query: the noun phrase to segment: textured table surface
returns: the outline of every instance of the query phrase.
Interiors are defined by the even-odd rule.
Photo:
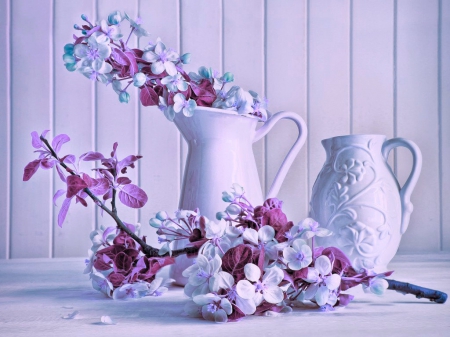
[[[0,261],[0,336],[182,336],[328,336],[450,336],[450,301],[444,304],[438,304],[388,290],[383,297],[363,293],[361,289],[355,289],[356,298],[348,307],[331,312],[323,313],[313,309],[295,309],[292,313],[276,317],[248,317],[238,323],[218,324],[184,316],[183,307],[187,300],[181,288],[174,287],[162,297],[149,297],[132,301],[114,301],[93,290],[87,275],[83,275],[84,261],[80,259],[35,259]],[[428,255],[399,255],[391,262],[390,269],[396,270],[391,278],[443,291],[450,294],[450,253]],[[99,320],[102,315],[108,315],[118,324],[114,325],[102,325]],[[77,319],[63,319],[62,317],[76,311],[80,312]]]

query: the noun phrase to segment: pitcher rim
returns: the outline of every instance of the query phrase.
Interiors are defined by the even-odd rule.
[[[232,115],[244,117],[254,119],[258,119],[259,121],[259,117],[247,114],[238,114],[236,111],[223,109],[215,108],[211,107],[197,106],[195,109],[195,111],[201,111],[214,112],[228,115]]]
[[[387,138],[387,136],[382,134],[353,134],[349,135],[343,135],[327,138],[322,140],[321,143],[323,144],[331,141],[337,139],[353,138],[357,137],[372,138],[377,137],[382,137]]]

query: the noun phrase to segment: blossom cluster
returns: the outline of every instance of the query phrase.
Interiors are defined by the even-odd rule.
[[[81,36],[73,34],[74,42],[65,45],[63,59],[66,69],[70,71],[77,70],[90,79],[107,85],[111,84],[112,89],[117,93],[120,102],[127,103],[130,99],[130,94],[126,91],[132,85],[140,90],[140,100],[143,106],[158,106],[169,120],[173,121],[175,114],[181,112],[186,116],[192,116],[197,106],[212,107],[234,111],[240,114],[247,114],[257,116],[263,120],[267,120],[266,100],[253,91],[246,91],[235,85],[228,90],[226,84],[234,81],[234,76],[229,71],[222,75],[210,68],[200,66],[198,73],[192,72],[188,74],[181,68],[190,61],[190,53],[180,55],[172,49],[166,47],[160,38],[153,42],[149,42],[143,49],[129,47],[128,43],[133,33],[138,37],[150,36],[148,32],[142,27],[140,19],[134,20],[119,11],[113,11],[107,19],[95,24],[91,23],[85,14],[80,17],[86,22],[81,26],[75,24],[74,28],[81,32]],[[128,22],[131,28],[128,38],[124,41],[121,31],[124,20]]]
[[[185,294],[193,300],[184,307],[188,314],[220,323],[239,320],[245,316],[255,314],[274,315],[291,312],[291,306],[308,301],[315,303],[323,311],[333,310],[337,306],[345,306],[352,300],[352,296],[342,292],[361,283],[367,290],[379,295],[389,286],[384,278],[393,272],[377,274],[369,270],[355,270],[343,252],[334,247],[314,247],[314,237],[331,235],[331,231],[320,227],[314,219],[308,218],[296,224],[288,220],[282,209],[282,201],[275,198],[267,199],[263,205],[254,207],[246,198],[244,189],[235,183],[230,191],[223,192],[222,200],[229,203],[224,212],[217,212],[217,221],[212,221],[199,214],[199,210],[191,211],[178,211],[173,218],[168,216],[166,212],[159,212],[155,218],[150,219],[150,225],[156,228],[161,240],[164,244],[162,253],[170,252],[172,241],[189,239],[189,246],[201,247],[193,265],[184,270],[183,275],[189,279],[184,289]]]
[[[88,252],[89,257],[86,261],[86,266],[84,273],[89,274],[91,279],[93,288],[114,299],[131,299],[140,298],[146,296],[160,296],[168,290],[164,279],[155,275],[162,267],[174,263],[173,257],[159,257],[149,258],[142,253],[139,246],[127,233],[114,227],[108,227],[104,229],[94,230],[90,235],[92,246]],[[134,226],[130,224],[126,224],[131,231],[138,235],[139,230],[139,226]]]

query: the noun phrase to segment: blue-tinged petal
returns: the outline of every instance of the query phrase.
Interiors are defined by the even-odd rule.
[[[374,278],[370,283],[370,291],[375,294],[378,295],[382,295],[388,287],[388,283],[385,279],[381,278]]]
[[[172,50],[168,50],[167,52],[166,50],[166,59],[169,61],[175,62],[179,60],[179,56],[176,52]]]
[[[276,304],[281,302],[282,301],[284,297],[283,292],[278,286],[269,286],[264,290],[263,294],[264,300],[265,300],[270,303]]]
[[[211,293],[207,293],[209,294],[199,295],[194,297],[193,300],[196,304],[201,305],[207,305],[207,304],[220,301],[220,297]]]
[[[252,300],[254,299],[245,299],[241,298],[238,294],[236,297],[235,303],[236,305],[244,314],[248,315],[252,315],[256,310],[256,306],[254,301]]]
[[[190,109],[185,107],[185,108],[182,109],[183,113],[186,117],[192,117],[194,113],[194,111]]]
[[[80,58],[85,58],[88,54],[89,50],[89,48],[87,45],[83,44],[76,44],[74,48],[74,55],[75,55]]]
[[[192,298],[193,296],[194,291],[197,289],[197,286],[194,286],[188,283],[187,283],[184,288],[183,290],[184,290],[185,295],[187,295],[187,296]]]
[[[156,44],[155,49],[155,53],[158,55],[160,55],[166,48],[164,44],[160,41]]]
[[[148,51],[144,53],[142,58],[146,61],[151,63],[156,62],[160,59],[159,56],[152,51]]]
[[[151,68],[152,72],[156,75],[158,75],[162,73],[165,69],[164,65],[162,61],[159,61],[152,63]]]
[[[187,81],[186,83],[184,80],[180,80],[177,85],[177,88],[181,91],[186,91],[188,87]]]
[[[244,271],[246,279],[250,281],[255,282],[259,280],[261,276],[261,271],[259,267],[252,263],[249,263],[244,266]]]
[[[325,286],[319,286],[319,287],[314,297],[318,305],[321,306],[325,305],[327,303],[329,295],[329,289]]]
[[[136,73],[133,77],[133,85],[137,87],[140,87],[145,84],[147,79],[145,74],[140,72],[138,73]]]
[[[177,70],[175,65],[174,63],[170,61],[165,61],[164,64],[165,69],[169,75],[173,76],[177,74]]]
[[[301,239],[297,239],[293,241],[292,246],[297,252],[301,251],[301,247],[305,245],[307,245],[306,241]]]
[[[272,240],[274,240],[273,239],[275,235],[275,231],[273,227],[269,226],[264,226],[258,230],[258,237],[261,242],[268,242]]]
[[[325,283],[327,287],[329,290],[333,290],[337,289],[340,285],[341,281],[341,279],[340,275],[336,274],[333,274],[326,278]]]
[[[175,116],[175,112],[173,106],[171,106],[167,107],[164,111],[164,114],[167,119],[172,122],[174,120]]]
[[[113,70],[112,66],[108,63],[104,62],[102,66],[98,71],[98,73],[103,74],[108,74]]]
[[[221,256],[215,255],[213,259],[210,261],[209,262],[209,267],[210,275],[217,273],[220,268],[222,264],[222,261],[220,257]]]
[[[200,295],[201,295],[205,294],[210,293],[209,284],[210,283],[206,282],[205,283],[200,286],[199,286],[193,291],[192,296],[193,297]]]
[[[208,305],[204,305],[203,307],[202,305],[202,315],[205,320],[215,321],[214,313],[212,313],[209,309]]]
[[[319,279],[319,273],[317,269],[313,267],[308,267],[307,277],[303,279],[306,281],[310,283],[316,283]]]
[[[232,311],[232,306],[230,302],[227,298],[222,298],[220,302],[220,306],[224,311],[225,309],[226,314],[229,315],[231,314],[233,310]]]
[[[108,27],[109,27],[106,21],[107,20],[101,20],[100,24],[101,30],[105,33],[109,32],[108,31]]]
[[[66,54],[70,54],[71,56],[74,52],[74,44],[70,43],[69,43],[64,46],[64,53]]]
[[[297,251],[295,250],[291,247],[287,247],[283,249],[283,256],[288,262],[292,262],[296,261]]]
[[[315,267],[321,275],[327,275],[331,273],[331,263],[328,257],[324,255],[320,255],[315,261],[314,267],[315,265]]]
[[[227,315],[225,311],[226,310],[220,309],[214,313],[214,321],[217,323],[226,323],[228,319]]]
[[[314,298],[316,293],[319,288],[320,287],[316,284],[313,284],[309,286],[303,293],[304,294],[303,297],[305,300],[309,300],[313,298]]]
[[[232,275],[227,272],[223,271],[221,271],[218,273],[220,277],[220,288],[225,289],[231,289],[233,286],[235,282],[235,281]]]
[[[181,103],[183,104],[186,100],[185,96],[183,94],[179,93],[175,95],[173,99],[175,103]]]
[[[275,266],[270,268],[266,269],[262,279],[262,283],[268,286],[275,285],[277,286],[283,279],[284,278],[284,274],[282,270],[278,267]]]
[[[254,297],[253,300],[256,306],[256,307],[260,305],[263,302],[264,298],[262,293],[260,292],[256,292]]]
[[[184,305],[184,309],[185,313],[191,317],[202,317],[202,308],[203,307],[199,306],[192,301],[189,302]]]
[[[122,16],[120,11],[117,10],[112,12],[108,15],[108,22],[113,25],[115,25],[121,22],[124,18]]]
[[[258,232],[255,230],[251,228],[247,228],[242,235],[244,240],[246,240],[256,245],[258,245]]]
[[[236,290],[237,293],[241,298],[246,299],[252,299],[255,295],[255,286],[248,281],[246,280],[241,280],[237,283]]]

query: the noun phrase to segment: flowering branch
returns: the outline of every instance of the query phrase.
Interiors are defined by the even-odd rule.
[[[103,202],[87,187],[82,190],[94,201],[93,202],[113,218],[119,228],[135,240],[141,247],[143,253],[148,257],[161,257],[168,256],[169,253],[159,255],[160,250],[149,245],[145,241],[139,237],[128,228],[118,216],[115,202],[116,190],[113,188],[112,195],[112,210],[105,206]],[[44,143],[51,155],[53,157],[58,161],[57,163],[63,167],[70,175],[81,177],[66,165],[62,159],[58,157],[56,152],[45,137],[42,134],[39,138]],[[175,257],[180,255],[189,254],[195,254],[198,252],[198,248],[194,247],[186,247],[185,249],[173,250],[171,256]]]

